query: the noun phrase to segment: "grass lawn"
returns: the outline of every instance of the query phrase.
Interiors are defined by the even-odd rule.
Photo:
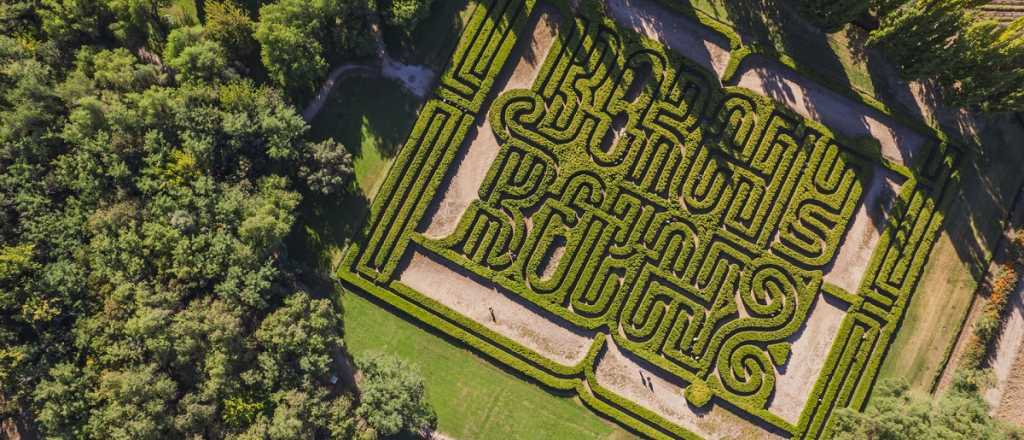
[[[453,342],[447,340],[394,314],[383,305],[354,293],[345,293],[342,298],[345,315],[345,338],[350,353],[357,357],[369,351],[378,350],[396,355],[417,366],[425,379],[427,395],[438,415],[440,431],[457,439],[586,439],[633,438],[626,431],[598,416],[574,398],[558,396],[524,378],[511,374]]]
[[[415,119],[419,104],[416,98],[407,93],[396,81],[380,77],[357,76],[343,79],[332,92],[327,103],[311,124],[310,138],[316,140],[332,138],[346,146],[353,156],[356,182],[360,191],[366,196],[370,196],[387,171],[394,155],[405,140]]]
[[[413,64],[426,65],[439,71],[445,67],[456,44],[466,21],[471,15],[476,2],[464,0],[444,0],[432,2],[430,15],[422,21],[409,36],[404,36],[400,32],[385,28],[384,39],[389,53],[406,63]]]
[[[458,439],[523,438],[632,438],[625,431],[593,413],[573,398],[553,395],[540,386],[507,372],[458,345],[413,324],[357,294],[345,294],[341,300],[345,309],[346,341],[352,354],[357,356],[369,350],[381,350],[401,357],[420,367],[427,384],[427,392],[439,417],[440,429]],[[296,258],[316,261],[325,269],[362,224],[375,188],[385,176],[394,156],[411,129],[420,103],[394,82],[383,78],[353,77],[341,81],[316,119],[312,122],[310,137],[315,140],[332,137],[345,145],[353,153],[357,190],[352,196],[330,200],[314,200],[304,204],[298,232],[292,240],[302,240],[288,247]]]
[[[309,137],[315,141],[331,137],[344,145],[353,156],[355,180],[352,194],[329,197],[318,197],[303,203],[297,233],[292,235],[289,248],[298,258],[315,263],[322,269],[329,271],[332,264],[348,241],[358,232],[369,209],[369,202],[376,187],[386,174],[395,154],[408,135],[415,120],[420,103],[397,83],[387,78],[356,76],[342,79],[332,92],[325,106],[312,122]]]
[[[917,392],[930,392],[936,377],[944,367],[949,353],[956,341],[963,321],[973,300],[978,280],[983,276],[1022,179],[1018,164],[1024,161],[1024,151],[1012,147],[1024,134],[1024,126],[1007,118],[981,132],[982,150],[967,158],[961,176],[962,185],[947,213],[942,233],[933,250],[917,290],[912,298],[901,328],[882,367],[879,378],[905,378]]]

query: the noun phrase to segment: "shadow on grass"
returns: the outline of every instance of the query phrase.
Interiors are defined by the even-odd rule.
[[[451,54],[454,50],[463,27],[463,11],[474,6],[467,0],[446,0],[432,2],[430,13],[411,33],[407,34],[399,29],[388,25],[384,26],[384,41],[388,52],[403,62],[409,64],[427,65],[439,71],[447,64]]]
[[[298,221],[289,239],[289,248],[293,256],[316,268],[329,272],[331,264],[350,240],[355,238],[369,213],[370,199],[376,186],[384,177],[392,159],[410,132],[420,103],[398,84],[390,79],[374,77],[351,77],[338,85],[332,93],[323,109],[312,122],[308,139],[315,141],[332,138],[344,145],[353,156],[355,178],[349,190],[344,193],[327,196],[305,193]]]

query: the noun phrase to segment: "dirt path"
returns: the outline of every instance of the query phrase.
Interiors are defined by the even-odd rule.
[[[689,405],[684,396],[685,382],[640,359],[620,350],[609,337],[606,350],[599,355],[595,369],[597,383],[612,392],[640,405],[677,424],[707,439],[780,439],[785,437],[737,415],[724,408],[714,400],[705,408],[695,408]],[[644,383],[649,380],[650,386]]]
[[[789,338],[792,353],[787,363],[780,368],[776,376],[775,391],[767,410],[796,425],[832,347],[846,313],[848,305],[836,299],[821,294],[808,314],[806,323],[798,332]]]
[[[1024,342],[1024,274],[1022,274],[1015,290],[1010,298],[1009,310],[1000,335],[993,350],[993,355],[989,360],[989,364],[997,383],[985,393],[985,399],[997,414],[1003,411],[1002,404],[1008,396],[1007,386],[1011,379],[1016,383],[1024,382],[1024,371],[1014,370],[1013,366],[1018,364],[1018,354],[1024,346],[1021,342]],[[1024,404],[1018,400],[1017,402],[1008,402],[1012,406],[1020,406]],[[1023,396],[1016,396],[1018,399]]]
[[[366,63],[347,63],[334,68],[323,83],[314,97],[303,110],[302,117],[309,124],[324,106],[328,97],[338,81],[354,74],[379,75],[398,81],[405,88],[416,97],[422,99],[428,95],[432,84],[437,75],[434,71],[424,66],[412,65],[405,64],[389,56],[384,45],[379,25],[375,23],[370,27],[375,40],[377,60]]]
[[[904,165],[911,164],[926,140],[921,134],[862,104],[835,92],[806,78],[768,58],[754,55],[747,58],[740,69],[737,85],[776,99],[803,116],[821,123],[851,138],[870,136],[880,143],[882,155],[888,159]]]
[[[729,43],[727,39],[688,19],[683,19],[663,6],[650,0],[604,0],[611,17],[622,25],[663,44],[668,47],[684,55],[689,59],[717,73],[720,78],[730,59]]]
[[[857,292],[872,255],[886,225],[887,213],[895,200],[901,185],[902,177],[876,166],[871,174],[871,180],[863,190],[862,202],[855,212],[850,226],[833,261],[824,276],[824,281],[834,284],[851,293]]]
[[[399,279],[402,283],[441,304],[491,330],[517,342],[547,358],[566,366],[576,365],[585,358],[593,337],[573,329],[571,324],[552,314],[511,294],[507,294],[487,281],[479,279],[467,272],[415,251],[408,264],[400,273]]]
[[[1011,373],[1003,387],[1003,393],[999,403],[994,412],[997,417],[1021,427],[1024,427],[1024,343],[1018,347],[1014,362],[1010,368]]]
[[[443,195],[437,205],[424,235],[433,238],[442,238],[453,232],[469,204],[478,198],[478,192],[491,164],[498,155],[500,147],[490,127],[488,112],[481,112],[476,125],[468,136],[469,144],[459,156],[455,165],[455,174],[443,184]],[[499,89],[496,97],[509,90],[530,88],[556,37],[561,18],[555,10],[542,8],[535,22],[530,40],[521,40],[510,57],[515,66],[510,73],[499,78],[495,87]]]

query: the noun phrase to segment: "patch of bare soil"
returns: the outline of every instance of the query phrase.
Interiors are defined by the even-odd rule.
[[[725,37],[689,20],[680,19],[678,14],[651,0],[606,0],[605,4],[611,17],[621,25],[648,37],[685,56],[689,59],[715,72],[720,78],[728,64],[730,57],[729,43]]]
[[[1024,277],[1023,275],[1010,299],[1010,308],[992,356],[989,360],[989,365],[996,379],[996,385],[985,392],[985,398],[997,414],[1005,413],[1004,403],[1009,403],[1010,407],[1024,407],[1024,396],[1021,392],[1024,387],[1024,369],[1020,368],[1022,361],[1018,359],[1021,351],[1024,347],[1024,294]],[[1011,380],[1015,384],[1013,396],[1007,393]],[[1024,413],[1018,412],[1015,416],[1018,421],[1024,421]]]
[[[926,140],[915,131],[870,108],[799,75],[794,71],[762,56],[750,56],[744,62],[739,74],[738,85],[776,99],[803,116],[818,121],[851,138],[869,136],[879,141],[882,155],[888,159],[904,165],[909,165]]]
[[[775,392],[768,408],[771,412],[796,425],[819,375],[846,314],[847,306],[841,301],[822,294],[814,304],[803,327],[790,340],[792,353],[787,363],[777,372]]]
[[[385,53],[381,65],[381,72],[383,76],[399,81],[405,88],[419,98],[423,98],[429,94],[435,74],[431,69],[425,66],[406,64],[392,58]]]
[[[437,204],[437,208],[424,234],[431,238],[440,238],[448,236],[453,232],[466,209],[472,201],[477,199],[479,189],[491,164],[501,148],[491,130],[486,110],[478,116],[477,125],[469,135],[469,145],[456,165],[457,169],[444,190],[443,196]],[[513,54],[513,59],[518,59],[514,68],[499,90],[498,95],[509,90],[529,88],[532,84],[558,33],[558,24],[561,19],[554,10],[542,9],[537,20],[528,44],[520,44]]]
[[[570,324],[561,319],[509,294],[485,281],[477,278],[460,269],[447,265],[419,252],[414,252],[411,259],[401,272],[399,279],[402,283],[458,313],[475,321],[489,329],[515,341],[547,358],[567,366],[576,365],[585,358],[592,341],[592,336],[572,330]]]
[[[858,207],[833,263],[824,276],[825,281],[840,287],[851,293],[856,293],[881,234],[886,225],[888,212],[896,198],[903,180],[901,176],[896,175],[880,167],[875,167],[871,179],[864,192],[862,203]]]
[[[1004,386],[1002,397],[998,406],[994,411],[997,417],[1014,424],[1020,427],[1024,427],[1024,344],[1021,344],[1018,348],[1014,362],[1010,368],[1010,374]]]
[[[715,399],[705,408],[694,408],[687,403],[683,395],[686,383],[643,361],[621,351],[609,337],[606,350],[599,356],[595,370],[597,383],[608,390],[642,406],[675,423],[707,439],[780,439],[785,437],[741,417],[718,405]]]

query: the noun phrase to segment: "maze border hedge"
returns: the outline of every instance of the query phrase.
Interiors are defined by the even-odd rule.
[[[594,370],[597,357],[605,350],[606,336],[591,325],[594,341],[585,359],[575,365],[561,365],[451,310],[394,279],[395,273],[410,246],[426,247],[450,261],[458,262],[462,256],[437,249],[416,231],[477,117],[502,68],[506,65],[519,34],[532,15],[537,0],[484,0],[477,4],[432,98],[424,105],[408,139],[398,155],[373,204],[362,236],[346,253],[338,273],[341,280],[535,380],[556,389],[574,391],[592,409],[647,437],[658,438],[700,438],[695,434],[634,403],[621,398],[598,384]],[[825,282],[820,290],[851,305],[798,422],[794,425],[758,406],[758,400],[735,399],[728,403],[767,424],[800,439],[827,436],[831,414],[838,407],[863,408],[877,375],[879,367],[898,328],[936,236],[956,178],[955,167],[962,150],[950,144],[940,131],[919,123],[912,126],[934,140],[921,157],[907,167],[883,159],[878,152],[863,148],[857,152],[880,166],[906,178],[866,270],[862,284],[854,294]],[[720,82],[756,100],[770,99],[729,86],[745,57],[757,49],[743,46],[735,32],[712,19],[690,15],[728,38],[732,47],[730,63]],[[585,0],[575,13],[617,29],[617,25],[603,14],[603,6],[595,0]],[[858,142],[838,136],[820,124],[801,118],[779,104],[773,104],[776,111],[790,116],[856,150]],[[645,45],[656,43],[621,28],[618,32]],[[668,365],[658,365],[683,379],[694,377]],[[788,347],[773,347],[771,357],[788,356]],[[567,18],[571,16],[568,4],[553,0]],[[718,400],[722,384],[707,383]],[[889,116],[888,108],[858,99]],[[512,289],[507,281],[496,277],[493,282]],[[580,324],[578,317],[561,315],[566,320]],[[616,344],[629,346],[615,334]]]

